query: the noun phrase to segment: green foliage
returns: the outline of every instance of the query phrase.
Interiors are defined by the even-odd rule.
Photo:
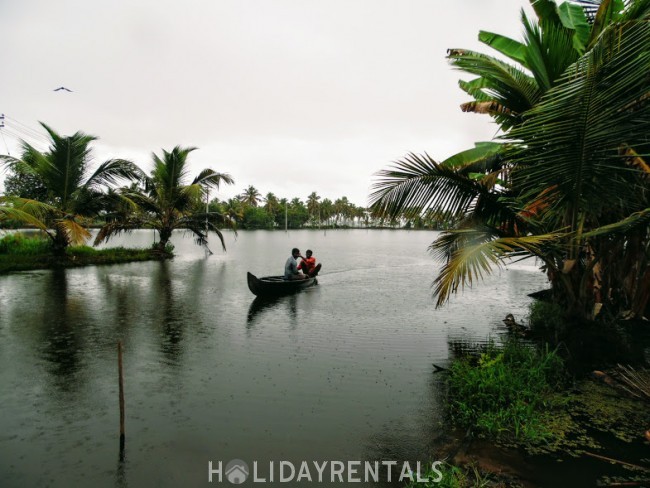
[[[75,267],[91,265],[123,263],[137,261],[156,260],[172,257],[171,253],[163,254],[153,252],[148,249],[130,249],[121,247],[104,249],[99,250],[88,246],[68,246],[63,254],[53,254],[51,240],[40,237],[27,237],[19,233],[15,233],[3,237],[0,241],[0,274],[15,271],[55,268],[60,267]]]
[[[430,481],[419,482],[415,480],[408,483],[404,488],[480,488],[492,486],[490,478],[481,474],[475,466],[470,466],[463,468],[448,463],[444,463],[437,468],[442,474],[440,481],[435,481],[439,478],[439,474],[430,467],[429,470],[421,475],[422,478],[426,478]]]
[[[225,243],[219,226],[230,226],[231,222],[229,216],[212,213],[205,214],[205,195],[209,188],[218,189],[222,183],[232,184],[234,180],[227,174],[218,173],[211,169],[204,169],[190,181],[188,155],[197,148],[176,146],[170,151],[162,150],[162,156],[152,155],[154,166],[149,176],[143,176],[144,188],[135,187],[122,189],[115,197],[114,217],[101,228],[95,240],[95,245],[121,232],[129,232],[137,228],[152,228],[158,231],[159,239],[155,249],[163,253],[175,229],[186,229],[193,233],[197,244],[206,245],[207,239],[206,226],[216,234],[225,250]]]
[[[449,387],[451,416],[454,422],[460,425],[473,428],[479,433],[498,439],[518,439],[534,441],[542,440],[550,434],[544,424],[544,414],[548,405],[548,400],[553,391],[557,389],[563,377],[563,362],[555,352],[547,350],[540,351],[516,341],[511,340],[502,347],[497,347],[492,343],[477,357],[466,357],[455,360],[450,369]]]
[[[562,333],[566,325],[566,320],[563,309],[558,304],[551,302],[534,300],[530,306],[529,323],[531,328],[536,332],[547,337],[554,333]]]
[[[50,146],[47,151],[42,152],[23,140],[21,160],[8,156],[0,156],[0,162],[12,168],[18,174],[30,175],[25,180],[25,184],[29,184],[27,190],[16,188],[17,192],[36,193],[42,203],[48,203],[51,207],[47,213],[39,212],[40,226],[54,242],[54,251],[61,255],[69,244],[80,244],[90,237],[87,227],[89,222],[88,217],[97,216],[106,204],[104,189],[120,180],[138,180],[142,174],[138,167],[129,161],[118,159],[113,159],[103,162],[93,171],[91,167],[92,156],[90,145],[97,138],[79,131],[71,136],[62,136],[45,124],[40,123],[50,137]],[[44,192],[45,196],[38,194]]]
[[[243,216],[242,227],[246,229],[269,229],[273,228],[274,224],[273,216],[267,212],[263,207],[248,206],[244,208]]]
[[[49,196],[47,187],[41,178],[37,175],[24,172],[16,164],[12,164],[4,183],[5,195],[29,199],[47,203],[51,201]]]
[[[40,238],[30,238],[19,232],[10,234],[9,234],[0,239],[0,254],[15,255],[37,255],[51,252],[52,248],[52,243],[46,239]]]
[[[572,2],[558,6],[554,0],[532,1],[537,20],[523,14],[524,42],[482,31],[478,39],[515,63],[460,48],[448,50],[451,64],[476,78],[459,84],[474,100],[461,106],[464,111],[491,115],[501,128],[500,143],[482,144],[439,163],[426,155],[409,154],[391,168],[380,172],[371,197],[373,213],[388,219],[400,218],[406,212],[420,216],[429,209],[452,212],[455,227],[441,235],[431,247],[445,262],[434,284],[439,306],[465,284],[469,284],[509,259],[532,255],[540,259],[554,290],[553,299],[562,305],[566,316],[581,320],[620,314],[637,317],[650,315],[650,231],[647,222],[650,215],[650,166],[649,162],[650,105],[647,101],[650,31],[650,0],[607,2]]]

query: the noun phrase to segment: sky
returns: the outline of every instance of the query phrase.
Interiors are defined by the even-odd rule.
[[[313,191],[330,200],[344,196],[357,205],[366,205],[375,174],[411,152],[426,153],[439,161],[480,141],[493,139],[497,129],[488,116],[462,113],[458,105],[469,99],[458,87],[458,80],[472,77],[451,68],[445,58],[448,47],[490,51],[476,40],[480,29],[521,39],[520,10],[529,10],[528,0],[249,0],[111,0],[0,0],[1,65],[0,112],[5,115],[4,128],[0,130],[0,153],[18,156],[20,137],[45,150],[41,120],[64,136],[80,130],[100,138],[93,144],[95,164],[110,158],[128,158],[147,170],[151,169],[151,154],[179,145],[199,148],[189,156],[193,174],[207,167],[232,175],[236,184],[222,187],[214,197],[231,198],[253,184],[263,195],[270,191],[281,197],[305,199]],[[73,91],[52,91],[63,86]]]

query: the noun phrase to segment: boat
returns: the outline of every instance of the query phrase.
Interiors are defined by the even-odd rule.
[[[247,276],[248,287],[252,293],[259,297],[270,297],[281,296],[291,294],[308,287],[317,284],[317,278],[309,278],[301,280],[285,280],[283,276],[269,276],[258,278],[248,271]]]

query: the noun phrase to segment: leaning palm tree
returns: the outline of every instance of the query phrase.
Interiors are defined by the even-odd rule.
[[[43,225],[48,236],[52,239],[54,252],[61,254],[72,243],[77,244],[85,242],[90,236],[88,229],[89,217],[97,216],[106,204],[104,188],[122,179],[138,179],[143,175],[138,167],[129,161],[118,159],[112,159],[100,164],[95,170],[91,169],[91,156],[90,143],[98,138],[78,131],[71,136],[62,136],[45,124],[40,123],[49,135],[51,140],[50,148],[44,152],[39,151],[27,142],[22,141],[22,157],[18,159],[7,156],[0,156],[0,161],[13,165],[22,173],[37,177],[47,189],[51,211],[41,215]]]
[[[207,244],[207,231],[206,226],[217,234],[225,251],[225,244],[218,225],[228,225],[228,219],[214,212],[206,213],[203,198],[208,188],[218,188],[223,183],[232,184],[233,180],[228,174],[218,173],[210,169],[205,169],[189,183],[189,165],[187,161],[189,153],[197,149],[192,147],[186,148],[177,146],[170,151],[163,150],[162,157],[152,154],[154,167],[150,175],[144,178],[144,188],[124,189],[120,192],[119,200],[123,205],[130,206],[135,212],[130,215],[125,215],[110,222],[101,228],[95,240],[97,244],[120,232],[126,232],[143,227],[155,229],[159,235],[159,241],[154,245],[157,251],[164,252],[174,230],[184,229],[194,234],[197,244],[203,245]]]

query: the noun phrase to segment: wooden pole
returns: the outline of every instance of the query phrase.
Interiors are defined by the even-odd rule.
[[[125,426],[124,399],[123,376],[123,371],[122,348],[122,341],[118,341],[118,364],[119,386],[119,398],[120,420],[120,444],[121,448],[124,444],[125,436]]]

